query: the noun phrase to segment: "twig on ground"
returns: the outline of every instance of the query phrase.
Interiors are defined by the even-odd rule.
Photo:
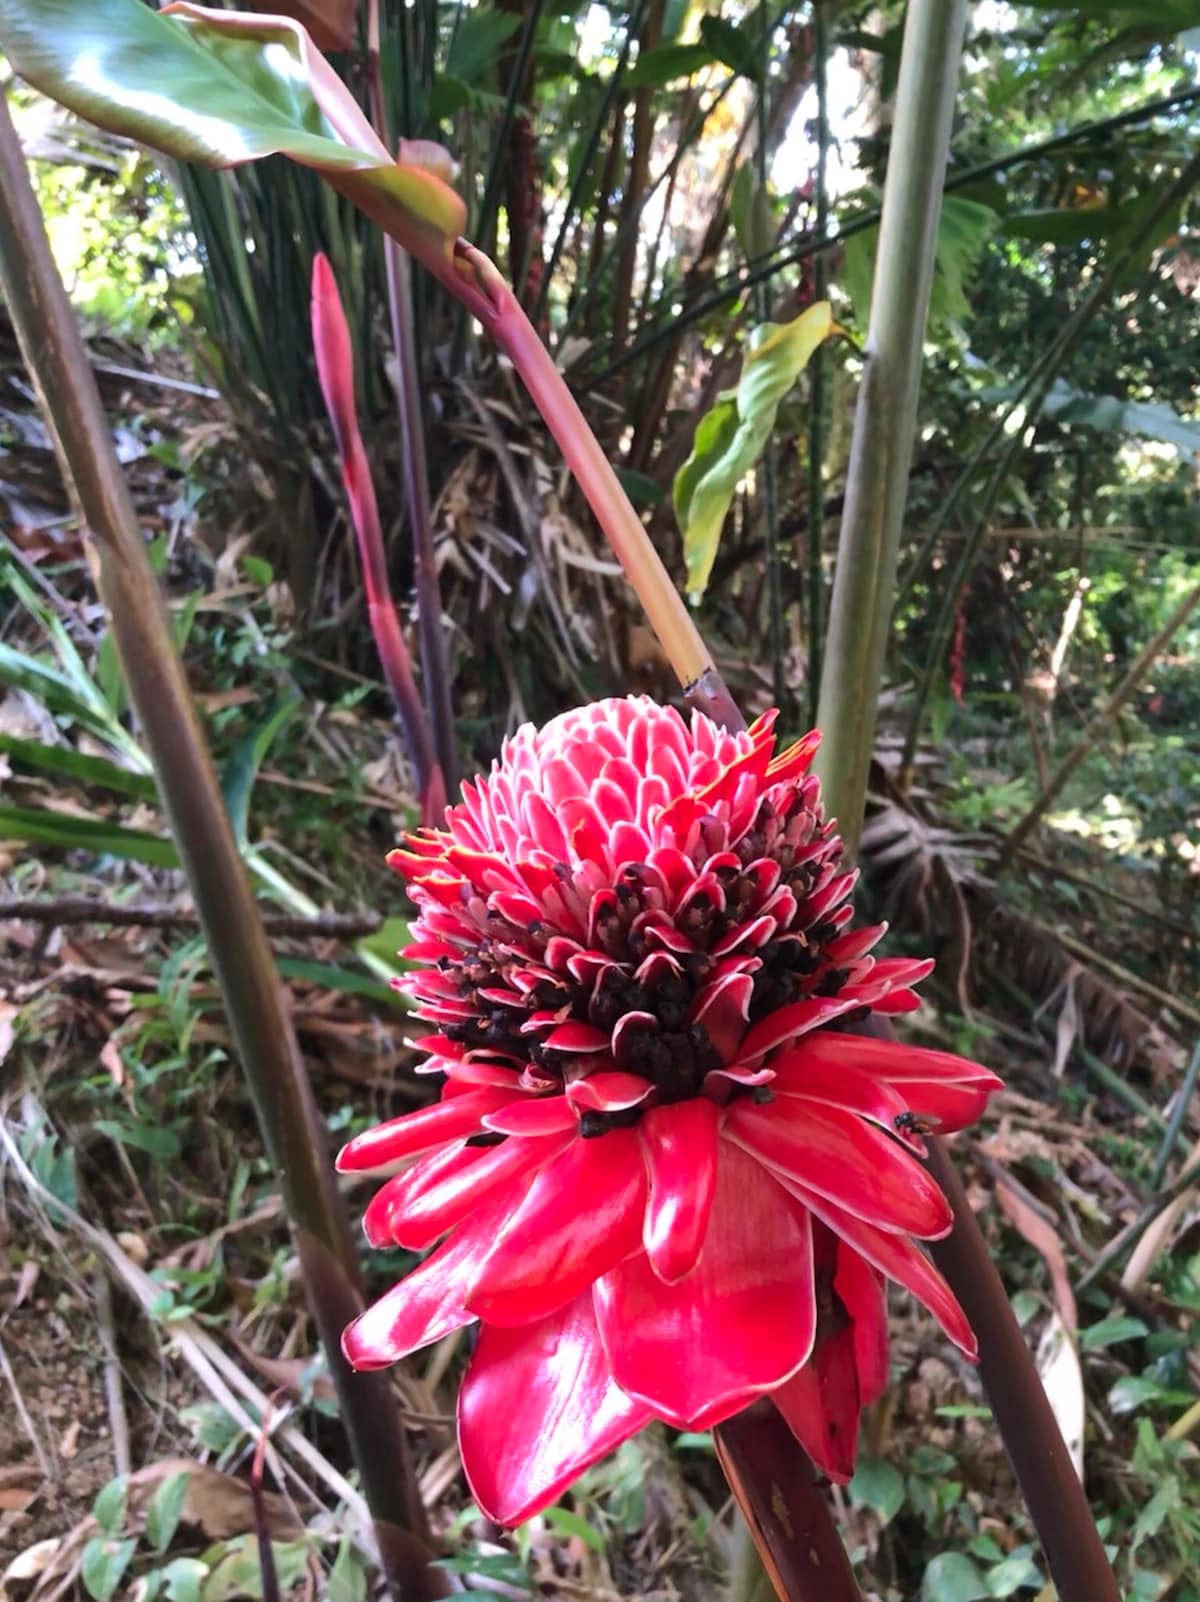
[[[0,1370],[10,1389],[17,1414],[32,1446],[45,1482],[50,1485],[57,1477],[54,1467],[42,1443],[25,1402],[2,1340],[0,1340]]]
[[[100,1266],[94,1276],[94,1284],[97,1325],[104,1354],[104,1380],[112,1443],[115,1474],[126,1475],[132,1471],[129,1430],[116,1343],[116,1331],[110,1282],[106,1270]]]

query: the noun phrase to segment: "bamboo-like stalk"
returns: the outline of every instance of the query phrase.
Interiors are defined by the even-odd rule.
[[[906,20],[891,148],[885,183],[864,372],[857,405],[817,719],[825,738],[816,763],[830,812],[837,817],[851,855],[860,833],[899,544],[916,428],[922,353],[933,274],[936,236],[966,18],[966,0],[911,0]]]
[[[1077,742],[1029,809],[1008,834],[1003,845],[999,869],[1006,867],[1025,843],[1073,774],[1094,748],[1103,734],[1145,678],[1171,639],[1200,605],[1200,583],[1185,594],[1169,617],[1145,646],[1102,708],[1088,724]]]
[[[823,553],[824,515],[824,425],[826,354],[823,345],[818,345],[810,360],[808,439],[807,588],[809,720],[816,725],[823,658],[824,602]],[[830,140],[828,109],[828,23],[825,0],[814,0],[813,15],[814,55],[813,67],[817,98],[817,163],[815,175],[815,233],[821,239],[828,233],[828,155]],[[824,300],[827,292],[827,262],[822,252],[813,261],[813,301]]]
[[[0,279],[25,357],[92,539],[99,592],[108,613],[167,812],[208,942],[235,1041],[288,1215],[306,1292],[339,1396],[340,1410],[396,1590],[416,1602],[442,1594],[442,1571],[429,1567],[424,1516],[407,1457],[402,1421],[386,1376],[353,1375],[341,1354],[340,1332],[362,1307],[356,1255],[324,1145],[323,1130],[292,1028],[287,1004],[237,848],[164,607],[116,456],[79,330],[55,265],[5,97],[0,94]]]

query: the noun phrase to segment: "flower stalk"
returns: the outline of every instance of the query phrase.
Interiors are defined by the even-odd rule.
[[[429,1566],[423,1511],[410,1469],[401,1419],[387,1382],[353,1375],[340,1355],[339,1331],[362,1303],[355,1250],[324,1152],[323,1130],[288,1015],[288,1007],[235,842],[164,607],[116,456],[79,331],[53,258],[5,97],[0,94],[0,278],[22,349],[91,539],[99,593],[107,611],[167,814],[203,925],[240,1060],[246,1073],[287,1214],[307,1296],[334,1378],[344,1423],[372,1513],[381,1554],[396,1591],[417,1602],[442,1594],[442,1574]]]

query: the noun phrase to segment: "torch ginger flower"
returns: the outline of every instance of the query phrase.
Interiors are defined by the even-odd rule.
[[[458,1401],[459,1440],[466,1474],[479,1506],[500,1524],[517,1524],[552,1502],[577,1475],[655,1417],[681,1429],[707,1429],[768,1393],[816,1464],[838,1482],[852,1475],[859,1411],[887,1385],[886,1278],[909,1288],[969,1356],[976,1342],[950,1290],[912,1239],[945,1235],[952,1217],[941,1191],[918,1161],[927,1120],[949,1131],[976,1119],[999,1082],[987,1069],[947,1053],[831,1031],[834,1022],[911,1010],[932,962],[870,956],[885,926],[851,929],[853,874],[840,869],[841,843],[820,807],[813,733],[776,755],[772,712],[741,733],[724,732],[708,719],[632,698],[603,701],[516,733],[489,777],[465,785],[442,830],[420,829],[390,856],[420,910],[406,957],[426,966],[401,981],[437,1032],[423,1039],[424,1071],[445,1073],[440,1101],[353,1138],[338,1157],[342,1172],[390,1175],[364,1216],[372,1245],[436,1250],[347,1329],[343,1348],[354,1367],[379,1368],[476,1320],[481,1328]]]

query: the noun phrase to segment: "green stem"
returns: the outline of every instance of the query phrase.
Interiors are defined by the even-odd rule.
[[[784,662],[786,647],[777,509],[776,476],[773,438],[769,436],[764,447],[762,470],[762,505],[769,639],[774,704],[783,711],[786,693]],[[771,24],[765,4],[761,8],[761,24],[758,43],[760,80],[756,100],[757,141],[755,155],[759,187],[765,199],[767,180],[768,95]],[[768,322],[770,311],[769,293],[764,283],[757,292],[757,318],[760,323]]]
[[[237,1050],[248,1080],[299,1258],[303,1282],[335,1384],[345,1427],[376,1525],[381,1550],[398,1593],[418,1601],[441,1594],[442,1575],[429,1566],[424,1515],[408,1460],[402,1421],[386,1376],[353,1375],[341,1354],[340,1332],[362,1307],[356,1253],[327,1156],[323,1129],[289,1018],[288,1005],[237,849],[195,709],[70,304],[56,269],[4,95],[0,97],[0,278],[18,336],[94,544],[98,588],[109,617],[166,810],[206,936]]]
[[[899,544],[916,428],[922,352],[933,276],[936,236],[966,19],[966,0],[911,0],[906,21],[890,156],[886,176],[863,377],[857,405],[817,718],[826,738],[817,762],[830,812],[837,817],[851,855],[860,833]]]

